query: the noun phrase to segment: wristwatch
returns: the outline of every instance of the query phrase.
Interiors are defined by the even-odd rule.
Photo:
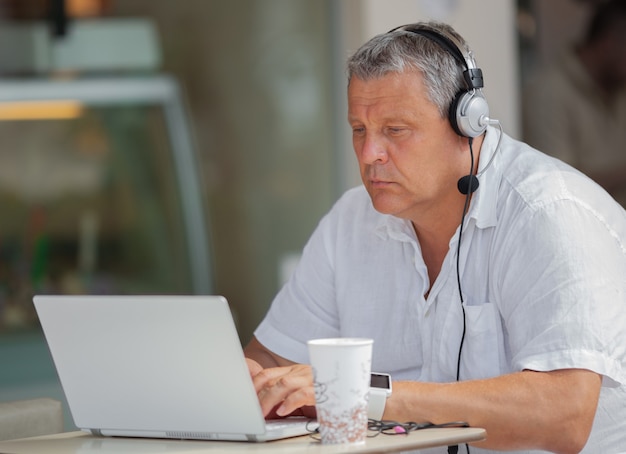
[[[381,420],[383,415],[387,398],[392,394],[392,382],[389,374],[379,373],[371,373],[370,388],[368,406],[368,419]]]

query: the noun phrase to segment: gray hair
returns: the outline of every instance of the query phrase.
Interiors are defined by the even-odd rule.
[[[348,84],[353,77],[366,81],[379,78],[391,73],[401,73],[407,71],[418,70],[423,77],[429,99],[437,106],[442,117],[447,117],[451,103],[459,92],[465,89],[466,85],[463,76],[464,67],[452,56],[450,52],[431,39],[420,34],[404,30],[394,30],[387,33],[375,36],[358,49],[347,61]],[[436,22],[422,22],[407,26],[407,28],[416,28],[425,27],[437,31],[445,36],[451,36],[467,50],[466,41],[448,25]]]

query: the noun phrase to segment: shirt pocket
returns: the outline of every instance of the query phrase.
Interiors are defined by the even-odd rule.
[[[496,306],[491,303],[487,302],[480,304],[462,303],[465,311],[466,328],[464,338],[452,349],[450,345],[446,348],[448,356],[453,355],[455,374],[459,349],[462,343],[460,370],[460,380],[490,378],[507,372],[504,343],[504,338],[500,316]],[[452,325],[457,325],[462,334],[463,328],[462,316],[448,318],[449,328],[454,329]]]

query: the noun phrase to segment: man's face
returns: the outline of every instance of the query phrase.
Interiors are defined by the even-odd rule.
[[[459,137],[452,129],[447,118],[442,118],[437,108],[428,98],[419,72],[412,71],[403,73],[391,73],[378,79],[364,81],[353,77],[348,88],[348,117],[353,133],[353,145],[360,168],[361,178],[378,212],[416,221],[430,213],[441,213],[442,207],[449,206],[456,207],[461,196],[456,187],[458,179],[469,172],[469,157],[467,149],[467,139]]]

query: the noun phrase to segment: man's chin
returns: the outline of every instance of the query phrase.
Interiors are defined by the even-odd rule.
[[[374,209],[380,213],[385,215],[389,215],[404,219],[410,219],[407,215],[409,206],[406,199],[397,195],[391,194],[387,191],[375,191],[371,192],[368,190]]]
[[[375,210],[382,214],[391,215],[396,215],[399,211],[397,203],[388,196],[379,194],[371,197],[372,203]]]

